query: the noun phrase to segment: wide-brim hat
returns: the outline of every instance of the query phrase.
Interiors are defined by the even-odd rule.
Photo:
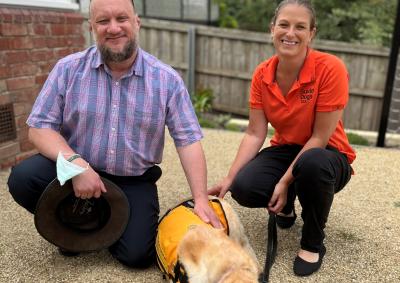
[[[102,193],[100,198],[82,199],[75,197],[71,180],[66,182],[62,187],[57,179],[53,180],[47,187],[38,201],[34,217],[34,222],[38,233],[51,243],[65,250],[76,252],[94,251],[109,247],[119,239],[124,231],[128,222],[130,214],[129,203],[125,195],[119,187],[110,181],[102,177],[107,193]]]

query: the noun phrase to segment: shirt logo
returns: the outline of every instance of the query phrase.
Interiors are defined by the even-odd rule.
[[[300,91],[300,97],[301,103],[305,103],[309,102],[312,98],[313,97],[314,89],[312,88],[310,89],[304,89]]]

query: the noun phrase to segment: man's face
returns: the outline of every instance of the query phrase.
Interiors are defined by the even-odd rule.
[[[92,0],[90,8],[90,29],[93,35],[97,45],[105,62],[121,62],[126,60],[136,54],[138,43],[138,35],[140,27],[140,20],[133,8],[131,0]]]

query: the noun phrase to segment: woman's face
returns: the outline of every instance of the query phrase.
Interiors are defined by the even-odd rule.
[[[271,34],[273,38],[273,43],[278,56],[283,57],[293,57],[300,56],[304,57],[307,51],[308,46],[315,34],[315,27],[311,28],[311,15],[309,10],[303,6],[295,4],[289,4],[281,8],[275,22],[275,23],[271,25]]]

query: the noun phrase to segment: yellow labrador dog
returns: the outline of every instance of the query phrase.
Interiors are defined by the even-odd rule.
[[[229,203],[221,199],[217,199],[218,202],[222,207],[229,232],[229,236],[223,229],[217,229],[205,224],[194,223],[189,225],[180,241],[178,241],[176,251],[177,260],[183,269],[185,274],[184,278],[174,279],[175,282],[204,283],[257,283],[259,278],[260,270],[255,254],[250,245],[239,218]],[[170,223],[182,223],[181,219],[177,219]],[[212,197],[210,202],[216,199]]]

